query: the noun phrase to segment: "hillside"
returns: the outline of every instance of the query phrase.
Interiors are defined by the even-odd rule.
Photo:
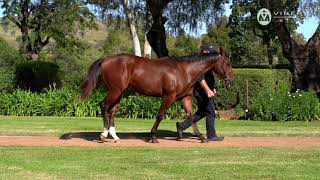
[[[83,36],[79,37],[89,42],[90,44],[95,45],[99,43],[104,40],[107,36],[108,32],[107,34],[106,26],[102,23],[97,21],[97,25],[98,29],[96,31],[95,29],[89,30],[86,31]],[[17,40],[20,38],[18,37],[22,35],[21,34],[18,28],[14,27],[13,27],[8,30],[4,30],[6,29],[2,26],[4,25],[0,25],[0,37],[1,37],[7,41],[10,45],[14,47],[18,47],[19,44]]]

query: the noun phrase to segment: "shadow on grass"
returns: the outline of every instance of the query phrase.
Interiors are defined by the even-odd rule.
[[[78,138],[83,139],[90,141],[99,141],[101,132],[75,132],[73,133],[66,133],[60,136],[60,139],[66,140],[74,138]],[[120,139],[136,139],[147,140],[151,137],[150,132],[118,132],[117,135],[118,135]],[[177,135],[177,132],[175,131],[163,130],[158,130],[158,133],[157,138],[160,139],[176,139]],[[186,132],[184,133],[184,137],[194,137],[194,135],[192,133]],[[110,139],[110,136],[107,138]]]

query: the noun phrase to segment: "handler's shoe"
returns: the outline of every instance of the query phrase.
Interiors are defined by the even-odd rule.
[[[178,139],[182,139],[183,137],[183,130],[180,126],[180,123],[178,122],[176,122],[177,135]]]
[[[215,136],[213,137],[208,137],[207,140],[210,141],[223,141],[224,139],[223,135],[222,137]]]

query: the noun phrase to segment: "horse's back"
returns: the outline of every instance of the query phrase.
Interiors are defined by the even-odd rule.
[[[129,87],[133,89],[142,94],[152,96],[162,96],[164,92],[172,91],[176,88],[177,76],[177,66],[174,62],[169,59],[155,60],[151,60],[146,58],[130,55],[124,54],[119,55],[107,58],[102,64],[102,70],[103,78],[106,83],[108,88],[126,89]]]

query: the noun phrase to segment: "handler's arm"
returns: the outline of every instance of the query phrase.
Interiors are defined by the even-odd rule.
[[[210,97],[211,97],[215,95],[215,92],[214,92],[210,89],[208,85],[204,79],[203,78],[200,82],[201,87],[205,90],[209,98]]]

